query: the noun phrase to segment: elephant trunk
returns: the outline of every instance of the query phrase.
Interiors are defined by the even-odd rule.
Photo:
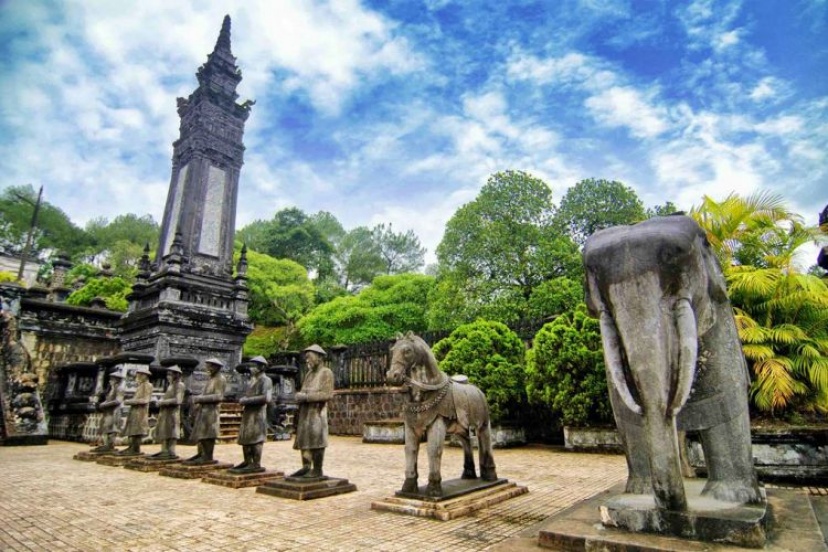
[[[656,508],[683,512],[688,507],[681,468],[675,416],[689,396],[695,370],[697,339],[695,327],[695,316],[688,300],[682,300],[669,304],[664,301],[657,275],[649,272],[634,279],[613,284],[608,291],[610,305],[623,304],[626,308],[615,310],[613,318],[605,310],[601,326],[608,371],[611,382],[626,405],[634,412],[641,412],[646,441],[652,486]],[[635,397],[629,387],[635,385]]]

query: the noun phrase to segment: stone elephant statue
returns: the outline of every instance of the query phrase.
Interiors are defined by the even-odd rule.
[[[710,475],[702,493],[720,500],[743,503],[762,501],[753,466],[747,398],[749,377],[721,269],[703,231],[694,220],[681,214],[651,219],[631,226],[620,226],[598,231],[587,240],[583,253],[587,279],[587,304],[591,314],[599,318],[612,407],[625,448],[629,474],[625,492],[635,494],[654,494],[656,508],[680,511],[688,509],[680,463],[678,430],[698,430]]]

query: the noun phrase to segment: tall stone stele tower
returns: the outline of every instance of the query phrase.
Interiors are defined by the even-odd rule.
[[[244,151],[242,140],[244,126],[254,102],[236,103],[236,89],[242,78],[231,51],[230,18],[226,16],[213,51],[197,72],[198,86],[188,98],[177,98],[181,137],[173,143],[172,174],[155,262],[151,264],[146,247],[136,283],[130,296],[128,312],[121,322],[120,340],[123,351],[151,354],[157,358],[189,356],[202,360],[218,356],[231,368],[240,361],[243,341],[252,329],[247,312],[246,260],[244,251],[233,275],[233,247],[238,186]]]

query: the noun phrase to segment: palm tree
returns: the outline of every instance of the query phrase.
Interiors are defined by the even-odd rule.
[[[794,254],[800,246],[820,238],[817,228],[805,226],[799,216],[788,210],[780,196],[762,193],[743,198],[733,193],[719,203],[706,196],[701,205],[689,213],[702,227],[722,263],[744,353],[753,371],[751,394],[754,405],[760,410],[775,414],[794,410],[828,412],[828,287],[822,279],[799,271],[794,261]]]

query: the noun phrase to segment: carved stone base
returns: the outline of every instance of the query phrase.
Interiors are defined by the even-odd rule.
[[[202,482],[213,484],[236,489],[240,488],[257,487],[271,481],[279,479],[283,477],[283,472],[277,471],[268,471],[257,473],[240,474],[230,473],[227,471],[214,471],[208,473],[202,478]]]
[[[503,479],[492,481],[455,479],[442,482],[443,497],[430,497],[425,494],[426,486],[420,487],[419,493],[405,493],[399,490],[395,496],[371,503],[371,508],[380,511],[386,511],[446,521],[465,516],[471,513],[526,493],[529,489]]]
[[[172,466],[181,463],[182,459],[178,458],[174,459],[166,458],[160,458],[149,456],[143,456],[145,457],[136,458],[129,461],[123,466],[127,469],[143,472],[150,472],[157,471],[164,467]]]
[[[701,538],[691,540],[671,535],[634,532],[601,525],[603,507],[616,498],[623,495],[623,484],[587,500],[579,503],[551,518],[539,531],[537,544],[543,547],[556,550],[600,550],[610,552],[626,552],[633,550],[642,552],[694,550],[716,552],[745,550],[747,546],[757,547],[757,539],[739,539],[738,545],[731,540],[719,539],[715,542],[699,542]],[[828,551],[807,496],[801,492],[789,490],[771,489],[767,491],[767,508],[762,523],[761,533],[764,538],[768,525],[772,525],[769,537],[765,543],[765,550],[806,551]],[[719,516],[726,522],[731,517],[736,519],[734,535],[744,535],[745,513],[722,511]],[[503,541],[504,550],[508,550],[509,541]],[[712,524],[707,520],[703,520],[700,526]],[[688,493],[692,507],[694,502],[692,494]],[[697,512],[697,519],[702,516]],[[704,515],[711,516],[709,511]],[[767,511],[772,509],[772,515]]]
[[[309,500],[357,491],[357,487],[346,479],[327,477],[316,478],[310,479],[289,477],[271,481],[262,486],[257,487],[256,492],[289,499],[300,500]]]
[[[103,452],[91,451],[83,451],[76,453],[73,457],[74,460],[89,462],[94,462],[101,458],[105,456],[110,456],[116,453],[118,451],[114,449],[111,451]]]
[[[700,495],[706,481],[702,479],[687,479],[685,483],[689,511],[665,511],[656,509],[652,495],[634,495],[622,493],[607,500],[600,510],[602,523],[607,526],[631,531],[667,535],[708,542],[725,542],[747,547],[762,548],[766,540],[767,503],[755,504],[742,504],[718,500]]]
[[[177,464],[161,468],[158,473],[163,476],[184,479],[200,479],[209,473],[215,470],[225,470],[233,467],[233,464],[224,462],[219,462],[212,464],[193,465]]]
[[[96,461],[99,465],[103,465],[113,467],[122,467],[128,463],[134,461],[143,456],[143,453],[136,455],[116,455],[118,454],[111,455],[106,455],[98,458]]]

